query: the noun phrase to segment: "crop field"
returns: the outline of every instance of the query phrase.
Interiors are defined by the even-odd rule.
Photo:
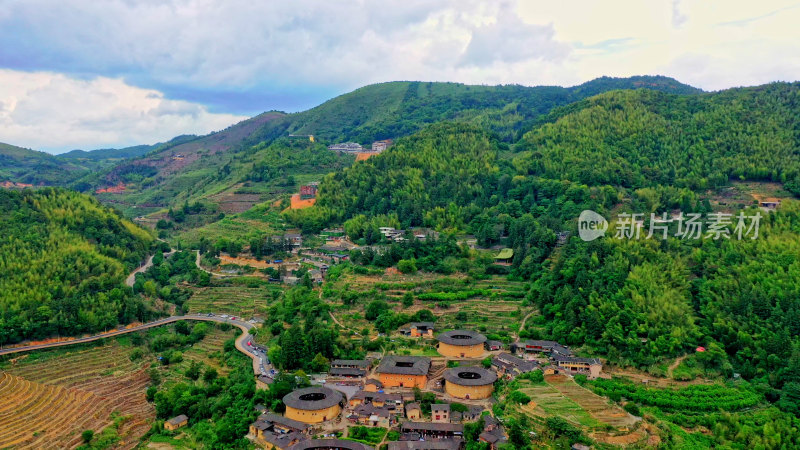
[[[0,375],[0,397],[4,400],[0,406],[0,448],[75,447],[81,443],[80,433],[88,428],[97,432],[113,423],[112,413],[116,412],[128,418],[118,430],[121,448],[133,448],[139,439],[148,429],[155,414],[153,408],[145,399],[145,389],[150,380],[142,363],[130,362],[129,347],[113,342],[102,346],[71,351],[61,350],[32,355],[28,358],[20,358],[16,364],[3,363]]]
[[[247,318],[252,317],[254,314],[264,316],[267,306],[272,300],[273,291],[282,289],[278,285],[272,285],[252,287],[233,285],[234,286],[218,286],[204,287],[193,289],[193,293],[189,300],[184,304],[190,313],[225,313],[243,316]]]

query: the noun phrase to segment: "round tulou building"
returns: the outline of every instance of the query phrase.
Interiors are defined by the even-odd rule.
[[[310,387],[294,391],[284,396],[283,401],[286,407],[285,417],[305,423],[312,424],[323,422],[338,417],[341,411],[343,402],[343,396],[340,392],[324,387]]]
[[[445,386],[445,392],[452,397],[464,399],[485,399],[491,397],[494,389],[494,383],[497,379],[497,375],[492,371],[479,367],[457,367],[446,370],[444,374]]]
[[[440,354],[446,357],[461,358],[477,358],[482,356],[484,352],[484,343],[487,341],[485,336],[477,332],[465,330],[454,330],[439,334],[437,338],[438,342],[437,349]]]
[[[311,439],[302,441],[288,448],[288,450],[374,450],[374,448],[358,442],[338,439]]]

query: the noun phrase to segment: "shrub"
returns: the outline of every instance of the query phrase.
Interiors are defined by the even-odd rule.
[[[415,273],[417,271],[416,260],[414,259],[406,260],[404,259],[399,261],[397,265],[399,271],[405,274]]]
[[[623,407],[625,411],[626,411],[632,415],[637,416],[641,416],[641,412],[637,404],[633,402],[627,402]]]
[[[522,405],[525,405],[531,402],[531,398],[526,394],[520,391],[516,390],[511,392],[508,396],[508,400]]]
[[[89,444],[92,440],[94,436],[94,431],[92,430],[86,430],[82,432],[81,436],[84,443]]]

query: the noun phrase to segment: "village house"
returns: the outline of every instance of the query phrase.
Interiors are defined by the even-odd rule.
[[[406,422],[401,425],[401,432],[403,436],[400,440],[411,440],[411,435],[418,436],[418,439],[445,439],[462,438],[464,428],[462,424],[440,423],[422,422]]]
[[[419,404],[415,402],[410,403],[406,404],[405,409],[406,414],[406,418],[410,420],[419,420],[421,417],[421,408]]]
[[[298,247],[302,246],[303,239],[301,233],[285,233],[283,236],[283,240],[288,243],[293,247]]]
[[[337,368],[339,367],[329,369],[329,376],[337,378],[360,378],[365,377],[366,373],[363,369],[345,368]]]
[[[393,410],[398,409],[403,404],[403,400],[400,394],[395,393],[371,392],[361,390],[354,393],[348,402],[351,407],[356,407],[362,404],[371,404],[378,407],[382,407],[386,406]]]
[[[395,415],[395,411],[391,410],[387,407],[379,407],[372,404],[364,404],[355,408],[348,418],[351,422],[370,427],[381,427],[388,428],[395,425],[397,421]]]
[[[179,415],[168,420],[164,423],[164,427],[166,430],[173,431],[179,428],[185,427],[188,423],[188,417],[185,415]]]
[[[509,379],[522,374],[530,372],[539,368],[538,362],[526,360],[505,352],[499,354],[493,358],[491,363],[498,375]]]
[[[309,438],[303,434],[294,432],[286,433],[273,432],[269,423],[257,421],[249,426],[250,433],[248,437],[257,445],[267,450],[286,450],[290,447]]]
[[[450,404],[431,404],[431,422],[436,423],[450,423],[450,415],[451,409]]]
[[[364,387],[364,391],[369,392],[376,392],[383,389],[383,385],[379,380],[375,379],[368,379],[365,383]]]
[[[317,269],[313,269],[308,272],[309,276],[310,277],[312,282],[318,284],[322,284],[324,280],[323,276],[322,271],[321,271]]]
[[[362,152],[363,148],[361,144],[356,143],[352,142],[347,142],[343,143],[338,143],[327,146],[328,150],[343,153],[353,153]]]
[[[378,152],[379,153],[387,149],[392,143],[392,139],[387,139],[385,140],[381,140],[373,142],[371,146],[371,150],[374,152]]]
[[[438,440],[431,441],[409,440],[389,442],[388,445],[388,450],[458,450],[462,448],[464,440],[457,438]]]
[[[352,360],[336,359],[330,362],[330,368],[342,368],[359,369],[364,371],[368,371],[371,367],[371,361],[367,360]]]
[[[759,207],[768,210],[775,210],[780,207],[782,201],[778,198],[766,198],[759,201]]]
[[[318,190],[318,183],[310,183],[307,185],[301,185],[300,190],[300,195],[301,199],[305,200],[315,198],[317,194]]]
[[[408,335],[411,337],[418,337],[433,338],[434,326],[434,322],[412,322],[408,329]]]
[[[465,422],[473,422],[479,420],[484,410],[484,408],[480,406],[476,405],[472,405],[468,407],[468,410],[462,413],[462,420]]]
[[[602,362],[597,358],[587,358],[568,356],[564,356],[556,354],[552,358],[556,366],[563,370],[569,374],[587,374],[591,380],[599,377],[602,371]]]
[[[424,357],[402,356],[390,355],[383,358],[376,371],[383,386],[387,387],[414,388],[412,387],[424,388],[427,383],[427,375],[431,364],[430,358]]]
[[[487,340],[485,344],[485,347],[487,351],[498,351],[503,349],[503,344],[501,341],[495,340]]]
[[[295,432],[298,433],[308,434],[312,428],[308,424],[273,413],[264,413],[259,416],[256,422],[251,425],[251,435],[258,437],[257,429],[273,433],[286,434]]]
[[[512,345],[511,352],[515,353],[519,351],[523,351],[529,353],[536,353],[548,355],[553,355],[558,354],[564,356],[571,356],[572,354],[568,347],[560,344],[558,342],[545,340],[528,340],[524,342],[519,342]]]
[[[501,445],[507,443],[507,436],[501,424],[493,416],[484,416],[484,430],[479,436],[479,441],[489,443],[492,449],[495,450]]]

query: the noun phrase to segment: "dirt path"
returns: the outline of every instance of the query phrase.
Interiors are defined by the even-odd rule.
[[[329,314],[332,319],[335,323],[341,327],[346,330],[350,330],[349,328],[345,326],[335,317],[331,311],[329,311]]]
[[[524,317],[521,323],[519,328],[518,333],[521,333],[522,330],[524,330],[526,322],[535,312],[536,311],[531,311]]]
[[[673,372],[687,356],[688,355],[684,355],[680,357],[679,357],[671,364],[670,365],[667,370],[667,377],[671,379],[672,379]]]

